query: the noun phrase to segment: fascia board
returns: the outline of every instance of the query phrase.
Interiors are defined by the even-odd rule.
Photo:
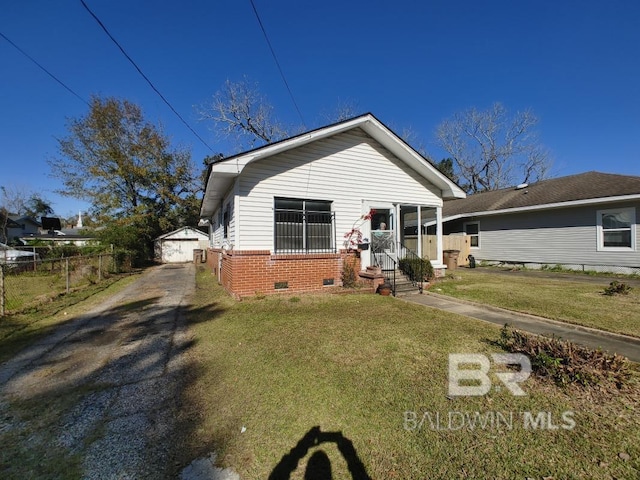
[[[488,211],[471,212],[467,213],[459,214],[443,218],[443,222],[446,222],[462,218],[471,217],[487,216],[505,214],[509,214],[532,211],[546,210],[572,207],[576,207],[603,204],[640,200],[640,194],[629,195],[609,197],[604,197],[580,200],[536,205],[524,207],[512,208]]]

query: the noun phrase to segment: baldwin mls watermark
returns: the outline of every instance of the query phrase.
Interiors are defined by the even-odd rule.
[[[492,390],[500,392],[504,387],[513,396],[520,397],[528,395],[521,385],[528,379],[532,371],[530,359],[525,354],[493,354],[489,355],[464,353],[466,354],[449,354],[448,363],[448,398],[486,395]],[[573,430],[576,425],[573,410],[554,414],[550,411],[488,411],[484,412],[452,410],[447,412],[427,411],[405,411],[403,415],[403,428],[408,431],[419,431],[423,429],[438,431],[479,430],[513,430],[515,425],[520,425],[526,430]],[[506,370],[507,366],[518,367],[517,370]],[[493,383],[490,373],[499,381]]]
[[[485,430],[499,431],[512,430],[521,425],[524,430],[573,430],[576,425],[573,411],[567,411],[557,414],[547,411],[532,412],[528,411],[488,411],[484,412],[474,411],[457,411],[440,412],[424,411],[425,412],[405,411],[403,415],[403,428],[408,431],[419,431],[426,429],[434,431]]]

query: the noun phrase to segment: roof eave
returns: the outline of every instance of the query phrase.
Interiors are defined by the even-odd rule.
[[[255,161],[272,156],[291,149],[300,147],[315,141],[348,131],[354,128],[360,128],[435,186],[440,189],[443,199],[465,198],[466,194],[460,187],[450,180],[382,123],[369,113],[352,119],[322,128],[244,153],[234,156],[211,165],[201,208],[200,218],[208,218],[212,216],[222,201],[222,197],[228,190],[236,177],[240,175],[246,166]],[[218,178],[218,186],[214,183]]]
[[[631,195],[627,195],[607,197],[600,197],[589,199],[543,204],[524,207],[520,207],[485,211],[470,212],[462,213],[444,217],[442,221],[445,222],[456,220],[462,218],[488,216],[504,214],[509,214],[532,211],[545,210],[574,207],[623,202],[636,200],[640,200],[640,194],[635,194]]]

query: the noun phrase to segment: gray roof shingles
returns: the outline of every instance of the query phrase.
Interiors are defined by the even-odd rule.
[[[640,177],[596,172],[591,171],[585,173],[539,181],[521,189],[513,187],[470,195],[465,199],[458,199],[444,202],[443,218],[474,213],[535,206],[582,200],[640,194]]]

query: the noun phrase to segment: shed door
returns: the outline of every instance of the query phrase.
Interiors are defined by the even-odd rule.
[[[198,248],[198,242],[191,240],[164,240],[162,247],[162,263],[170,263],[189,262],[193,260],[193,250]]]

